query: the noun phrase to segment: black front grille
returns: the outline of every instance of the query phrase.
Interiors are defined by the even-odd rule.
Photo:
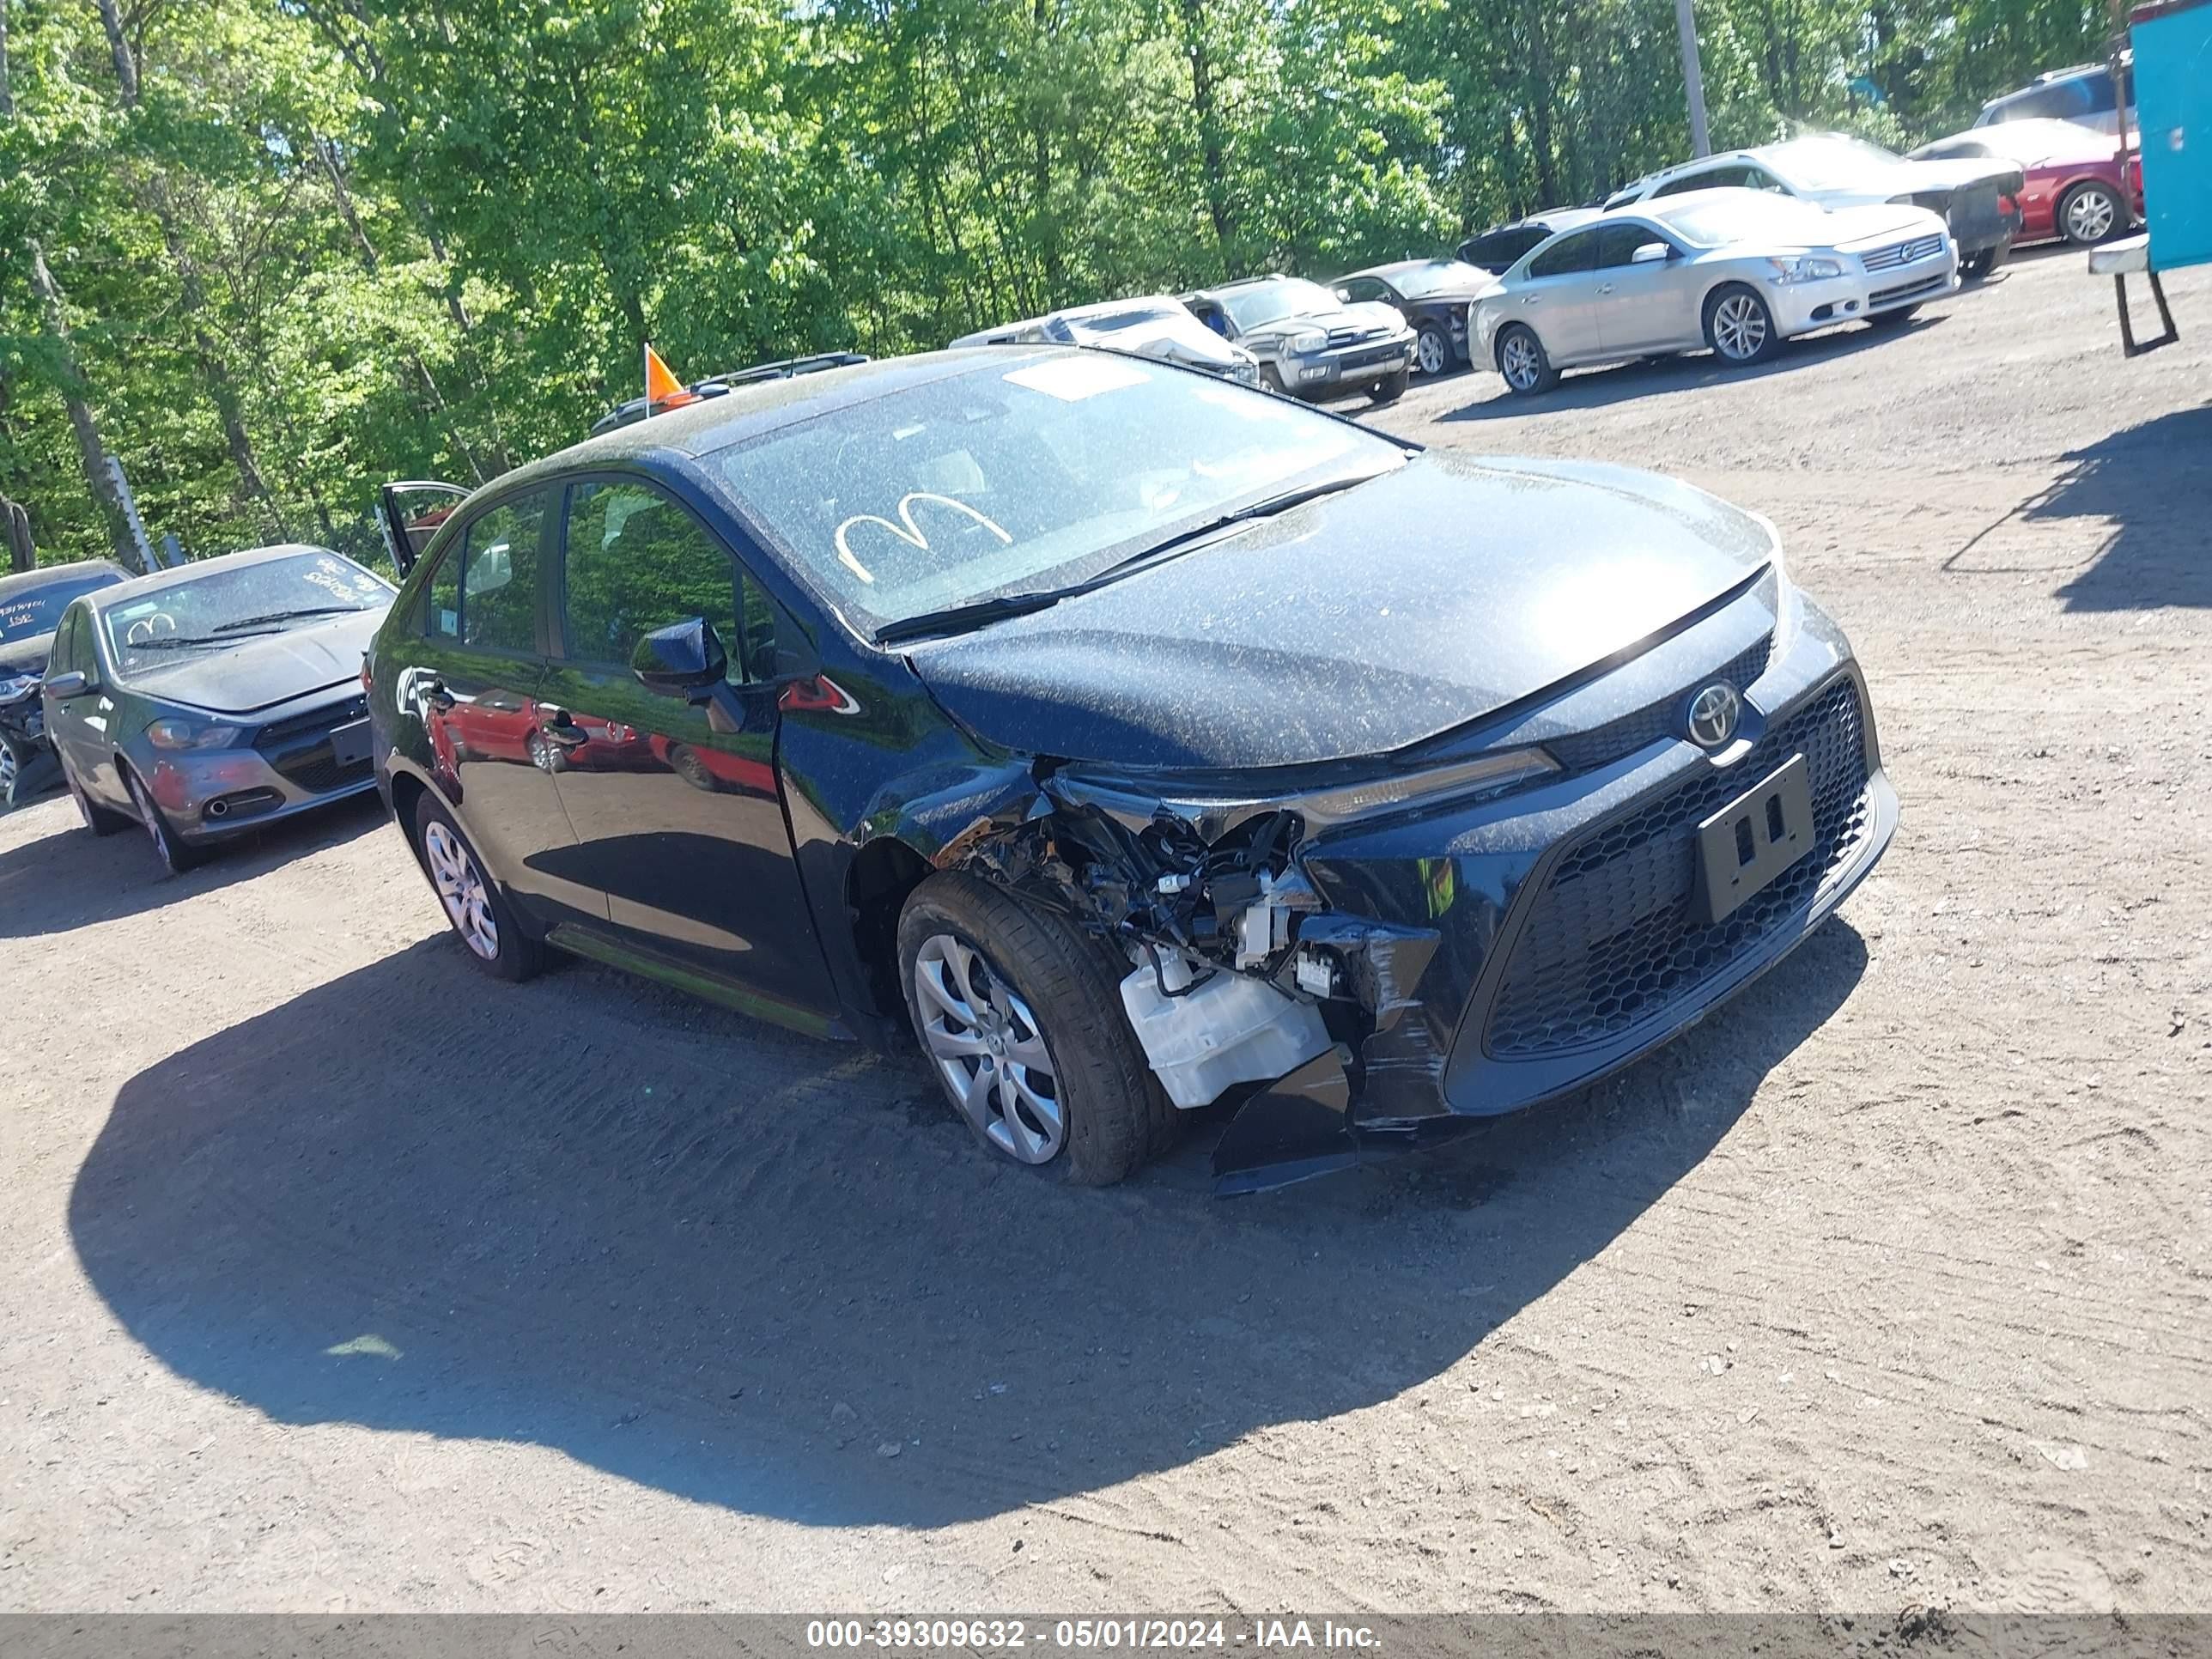
[[[1910,298],[1915,295],[1937,292],[1945,287],[1945,278],[1940,275],[1907,283],[1873,291],[1869,297],[1869,307],[1877,307]]]
[[[366,717],[368,708],[365,694],[264,726],[255,736],[255,746],[265,753],[290,746],[295,740],[326,735],[331,728]]]
[[[1895,244],[1869,252],[1862,256],[1863,266],[1869,272],[1900,267],[1937,254],[1942,249],[1943,239],[1940,234]]]
[[[1705,769],[1661,798],[1587,833],[1559,860],[1518,938],[1489,1018],[1485,1047],[1494,1058],[1521,1059],[1603,1042],[1681,1002],[1809,904],[1863,847],[1871,822],[1862,708],[1856,686],[1845,679],[1775,726],[1744,759],[1723,770]],[[1815,833],[1814,850],[1729,916],[1709,924],[1693,915],[1698,823],[1799,754],[1808,761]]]
[[[1582,732],[1548,740],[1543,745],[1571,774],[1595,769],[1635,752],[1662,738],[1682,736],[1681,709],[1687,695],[1714,679],[1725,680],[1741,693],[1764,674],[1771,657],[1773,640],[1771,632],[1710,674],[1698,677],[1683,691]]]
[[[373,772],[371,763],[365,760],[348,765],[339,764],[326,741],[316,748],[275,763],[275,769],[296,787],[311,793],[325,793],[368,780]]]
[[[374,769],[367,759],[343,766],[337,762],[330,734],[335,728],[366,718],[367,697],[360,696],[263,727],[255,736],[255,745],[275,771],[297,787],[312,793],[327,793],[367,780]]]

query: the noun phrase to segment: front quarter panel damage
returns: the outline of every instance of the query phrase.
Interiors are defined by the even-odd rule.
[[[1010,758],[950,766],[870,818],[872,832],[895,835],[941,870],[958,869],[1070,916],[1156,981],[1164,996],[1183,997],[1222,973],[1261,981],[1288,1001],[1318,1008],[1330,1047],[1255,1096],[1241,1111],[1215,1157],[1222,1191],[1250,1191],[1324,1172],[1358,1156],[1360,1129],[1398,1130],[1412,1117],[1435,1118],[1443,1055],[1433,1039],[1434,1020],[1419,1018],[1420,982],[1441,942],[1438,931],[1329,908],[1297,865],[1306,827],[1296,811],[1261,801],[1194,807],[1068,776],[1050,759],[1026,763]],[[1449,866],[1419,876],[1449,893]]]

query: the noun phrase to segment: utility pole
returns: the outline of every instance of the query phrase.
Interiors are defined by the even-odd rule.
[[[1711,149],[1703,88],[1700,59],[1692,0],[1675,0],[1675,5],[1694,158],[1710,155]]]

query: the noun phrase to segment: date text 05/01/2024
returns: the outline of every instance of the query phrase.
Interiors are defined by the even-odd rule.
[[[1376,1650],[1378,1636],[1370,1626],[1294,1618],[1261,1619],[1231,1624],[1218,1618],[1174,1618],[1028,1620],[1010,1618],[855,1619],[809,1620],[805,1632],[809,1649],[928,1652],[950,1648],[980,1652],[1013,1651],[1033,1648],[1062,1650],[1196,1650],[1242,1649],[1260,1652],[1310,1650]]]

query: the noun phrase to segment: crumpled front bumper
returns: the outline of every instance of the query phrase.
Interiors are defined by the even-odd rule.
[[[1747,682],[1739,738],[1716,757],[1663,730],[1620,758],[1498,799],[1318,834],[1300,848],[1299,864],[1338,923],[1361,915],[1434,944],[1401,955],[1418,969],[1393,988],[1396,1006],[1351,1055],[1340,1048],[1273,1085],[1242,1109],[1215,1156],[1221,1191],[1252,1191],[1449,1137],[1474,1121],[1554,1100],[1621,1068],[1696,1023],[1802,943],[1874,867],[1893,833],[1899,809],[1881,758],[1863,682],[1838,629],[1795,595],[1802,612],[1794,633]],[[1816,835],[1813,849],[1729,919],[1705,925],[1692,908],[1698,823],[1759,784],[1799,753],[1812,769]],[[1722,617],[1707,625],[1704,671],[1680,682],[1685,694],[1746,657]],[[1650,697],[1650,682],[1609,697],[1602,680],[1580,696],[1593,712]],[[1560,717],[1587,732],[1607,720],[1564,709]]]

